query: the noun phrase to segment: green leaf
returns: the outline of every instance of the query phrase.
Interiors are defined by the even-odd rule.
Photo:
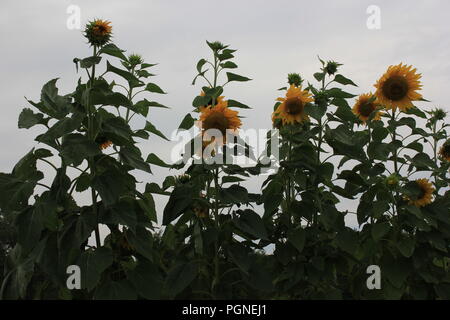
[[[354,254],[356,252],[358,245],[358,234],[354,231],[349,228],[345,227],[345,228],[339,231],[336,237],[336,242],[339,247],[350,254]]]
[[[27,108],[24,108],[19,116],[18,127],[28,129],[38,124],[43,124],[43,125],[47,123],[48,122],[44,120],[44,115],[40,113],[34,113],[31,109]]]
[[[230,61],[226,61],[225,63],[220,64],[221,67],[225,69],[225,68],[232,69],[239,67],[234,63]]]
[[[156,300],[161,298],[161,293],[163,286],[163,280],[158,269],[155,265],[145,261],[139,261],[138,265],[131,271],[127,271],[127,277],[136,289],[137,293],[142,297],[146,299]]]
[[[30,207],[23,211],[18,215],[16,219],[15,224],[17,228],[17,241],[22,247],[25,252],[30,252],[36,245],[39,241],[41,233],[44,227],[42,221],[41,212],[32,207]]]
[[[357,96],[344,91],[338,88],[332,88],[328,90],[326,90],[326,92],[329,97],[338,98],[342,98],[346,99],[347,98],[352,98]]]
[[[70,134],[63,137],[61,147],[61,151],[60,153],[66,162],[66,164],[72,164],[76,166],[81,165],[82,161],[92,156],[94,156],[100,153],[99,146],[95,143],[91,141],[83,135],[79,134]]]
[[[157,223],[157,216],[154,199],[151,193],[146,193],[139,195],[140,199],[138,202],[145,215],[150,221],[155,221],[153,222]]]
[[[81,125],[84,115],[80,113],[72,114],[72,117],[65,117],[56,122],[47,132],[36,137],[36,141],[42,142],[46,143],[50,145],[52,144],[54,140],[59,138],[78,129]]]
[[[172,166],[166,163],[162,160],[156,155],[154,153],[150,153],[152,154],[149,154],[146,160],[146,162],[162,167],[170,168]]]
[[[132,86],[137,86],[142,82],[137,78],[131,73],[125,70],[123,70],[113,66],[107,60],[107,72],[112,72],[122,77],[128,81]]]
[[[113,260],[113,254],[110,248],[105,247],[101,247],[94,250],[88,250],[82,253],[79,259],[78,264],[80,268],[81,278],[81,287],[90,291],[97,285],[100,279],[102,273],[112,264]]]
[[[197,64],[196,68],[199,73],[202,73],[202,69],[203,67],[207,62],[208,61],[204,59],[200,59]]]
[[[228,252],[232,260],[244,273],[248,274],[252,261],[251,258],[251,250],[247,247],[246,246],[239,243],[232,243],[228,248]]]
[[[325,73],[321,72],[316,72],[318,73],[314,73],[314,75],[313,75],[316,80],[320,82],[321,81],[324,79]]]
[[[243,82],[246,81],[252,80],[252,79],[239,75],[229,72],[226,73],[228,81],[228,82],[235,81]]]
[[[240,214],[238,218],[233,218],[233,221],[237,228],[253,236],[258,239],[268,240],[267,235],[266,229],[263,221],[257,213],[249,209],[245,209],[247,210],[240,211]]]
[[[148,83],[146,86],[145,90],[150,92],[162,94],[166,94],[159,86],[153,83]]]
[[[82,68],[88,69],[92,67],[92,66],[100,63],[101,59],[101,57],[99,56],[93,56],[89,57],[79,60],[80,66]]]
[[[152,172],[148,163],[143,160],[139,149],[135,147],[123,147],[119,152],[120,159],[121,159],[123,163],[130,166],[135,169],[141,170],[149,173],[153,173]]]
[[[344,85],[350,85],[357,86],[353,81],[347,78],[340,74],[336,74],[334,81]]]
[[[115,45],[113,43],[109,43],[109,44],[104,45],[99,52],[99,54],[105,54],[116,57],[124,61],[128,61],[126,57],[126,56],[122,53],[126,51],[119,48]]]
[[[228,107],[234,107],[246,109],[250,109],[250,107],[240,102],[235,100],[229,99],[228,101],[227,99],[228,105]]]
[[[176,265],[171,269],[169,271],[166,280],[165,287],[170,297],[174,297],[181,292],[192,283],[193,280],[197,277],[198,271],[198,267],[196,262],[192,261],[187,263],[180,263]]]
[[[191,115],[191,114],[188,113],[183,119],[180,125],[179,126],[178,130],[182,129],[184,130],[188,130],[194,125],[195,121]]]
[[[390,222],[380,222],[382,223],[377,223],[372,225],[371,234],[374,240],[377,241],[378,241],[384,237],[389,231],[391,227],[389,223]]]
[[[27,207],[29,199],[33,193],[36,186],[37,180],[23,180],[18,178],[11,174],[0,173],[0,208],[4,210],[15,210],[20,211]],[[42,172],[40,177],[43,177]]]
[[[194,190],[190,184],[183,184],[183,185],[175,187],[163,212],[163,225],[166,225],[177,218],[191,203],[193,198],[197,196]]]
[[[121,199],[119,202],[112,206],[108,209],[104,213],[101,218],[101,222],[104,224],[114,224],[118,225],[118,224],[127,226],[131,230],[135,233],[137,221],[136,210],[133,200],[127,199]]]
[[[117,168],[112,168],[97,174],[92,181],[92,186],[99,194],[106,208],[115,203],[119,200],[121,196],[129,192],[130,187],[135,187],[132,180],[133,178],[126,173]]]
[[[298,227],[294,229],[290,229],[288,232],[288,240],[298,251],[300,253],[302,252],[305,244],[306,238],[306,234],[305,230],[301,227]]]
[[[405,237],[396,243],[397,250],[398,249],[403,256],[407,258],[411,257],[414,251],[415,247],[415,242],[413,238]]]
[[[141,255],[150,261],[153,261],[153,239],[151,234],[146,228],[142,227],[137,227],[135,233],[131,232],[129,229],[126,234],[128,240],[131,246]]]
[[[146,121],[146,125],[144,129],[149,132],[154,134],[168,141],[170,140],[161,132],[157,129],[156,128],[153,124],[148,121]]]
[[[249,202],[248,191],[243,187],[235,184],[227,188],[224,188],[220,189],[220,198],[222,202],[222,203],[227,204],[248,203]]]
[[[41,102],[35,103],[32,101],[28,100],[30,103],[43,113],[48,115],[53,118],[60,119],[67,115],[71,110],[71,99],[66,96],[62,96],[58,95],[58,90],[56,86],[57,78],[52,80],[51,80],[44,85],[41,91]]]

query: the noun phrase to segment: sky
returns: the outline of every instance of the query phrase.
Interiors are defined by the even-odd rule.
[[[224,96],[248,104],[253,109],[239,111],[243,118],[243,128],[267,129],[271,127],[271,113],[275,100],[281,93],[276,89],[285,85],[287,73],[298,72],[306,81],[314,82],[313,74],[321,68],[317,57],[342,63],[340,72],[354,81],[359,86],[348,90],[356,94],[374,91],[373,85],[389,65],[401,63],[412,64],[423,76],[423,96],[431,102],[420,106],[428,110],[436,106],[449,110],[447,101],[450,76],[450,28],[448,20],[450,2],[446,0],[416,1],[365,1],[357,0],[327,1],[256,1],[174,0],[96,1],[42,0],[38,1],[2,0],[0,4],[0,71],[0,90],[2,114],[0,118],[0,172],[10,172],[16,162],[32,148],[38,145],[32,139],[43,131],[38,126],[29,130],[17,128],[17,119],[22,109],[29,106],[24,97],[38,101],[42,85],[52,78],[60,78],[58,85],[62,94],[72,92],[79,77],[71,60],[88,56],[91,52],[80,30],[67,28],[68,6],[75,5],[80,9],[81,27],[94,17],[112,21],[115,44],[129,53],[140,53],[147,63],[159,63],[152,71],[158,75],[153,80],[169,94],[145,96],[171,107],[171,109],[152,109],[148,117],[163,133],[170,137],[185,115],[192,110],[192,100],[199,92],[202,84],[191,86],[197,61],[211,54],[205,40],[222,42],[237,50],[235,61],[240,67],[235,71],[254,80],[248,82],[232,83],[225,89]],[[155,153],[168,162],[173,144],[154,136],[139,145],[144,154]],[[154,175],[136,173],[143,186],[147,182],[161,182],[166,175],[177,173],[153,167]],[[372,5],[379,7],[380,29],[368,29],[367,22],[371,15],[366,10]],[[259,192],[261,183],[267,177],[258,177],[247,184],[251,192]],[[158,212],[162,212],[166,199],[157,196]],[[133,127],[142,127],[146,119],[135,119]],[[51,172],[48,167],[41,167],[46,174]],[[354,224],[354,217],[349,217],[350,224]],[[80,194],[80,202],[87,200]]]

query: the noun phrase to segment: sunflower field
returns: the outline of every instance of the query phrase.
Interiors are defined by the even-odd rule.
[[[46,131],[35,137],[36,146],[22,157],[9,173],[0,173],[0,298],[5,299],[205,299],[450,299],[450,142],[445,110],[430,105],[422,95],[421,74],[412,66],[402,63],[390,66],[374,82],[374,90],[351,94],[360,88],[348,77],[341,74],[342,64],[319,59],[317,72],[311,75],[312,82],[305,80],[310,75],[288,74],[286,82],[273,90],[274,106],[272,110],[262,110],[273,123],[266,137],[267,157],[255,157],[251,146],[238,134],[245,120],[238,111],[251,108],[238,100],[226,97],[229,83],[243,86],[251,79],[239,74],[234,58],[237,51],[219,42],[206,42],[211,54],[198,61],[192,84],[198,87],[198,96],[193,97],[192,108],[175,130],[198,131],[184,147],[182,160],[167,164],[156,153],[140,148],[139,140],[168,139],[157,127],[158,120],[148,116],[150,108],[168,108],[152,99],[165,91],[150,80],[153,65],[137,54],[127,54],[112,42],[112,24],[108,21],[97,19],[86,24],[84,35],[93,53],[90,57],[73,59],[79,77],[70,93],[61,93],[54,78],[43,85],[40,100],[30,100],[19,116],[18,127],[25,130],[38,125]],[[161,185],[151,181],[137,181],[135,170],[151,173],[152,166],[166,167],[167,175]],[[380,284],[375,288],[368,288],[369,266],[380,268]],[[244,183],[261,176],[265,178],[258,193],[249,192]],[[164,212],[158,212],[154,196],[165,197]],[[79,286],[71,287],[72,270],[79,270]],[[348,215],[356,216],[358,226],[349,226],[344,219]],[[252,165],[236,165],[236,158],[252,159]],[[144,118],[145,127],[134,127],[131,119]],[[42,167],[52,170],[51,183],[43,172]],[[79,194],[87,195],[88,203],[79,202]],[[101,236],[100,228],[107,230],[105,238]],[[354,211],[345,204],[356,203]]]

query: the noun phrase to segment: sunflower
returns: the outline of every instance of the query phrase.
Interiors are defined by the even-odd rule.
[[[382,113],[377,110],[380,106],[380,105],[376,100],[372,93],[366,93],[368,94],[363,94],[359,96],[352,110],[353,112],[359,119],[365,123],[373,112],[376,112],[375,117],[374,115],[373,120],[380,120]]]
[[[409,199],[407,196],[406,199],[410,201],[408,203],[417,207],[421,207],[431,203],[434,190],[435,190],[432,185],[427,179],[423,178],[421,179],[415,180],[416,186],[421,190],[415,199]]]
[[[403,65],[401,62],[399,65],[389,67],[385,74],[379,79],[375,85],[376,89],[375,95],[381,104],[388,109],[396,110],[397,107],[403,111],[413,107],[412,101],[420,100],[423,96],[417,92],[422,88],[420,80],[421,74],[416,73],[416,69],[412,69],[412,66]]]
[[[220,131],[222,135],[222,141],[225,142],[225,139],[227,130],[236,131],[241,125],[241,121],[238,116],[238,111],[232,110],[227,107],[227,101],[222,99],[218,100],[216,105],[204,107],[200,107],[200,127],[201,127],[204,140],[208,141],[212,140],[217,137],[209,136],[208,130],[213,129]]]
[[[106,149],[111,146],[112,146],[112,142],[109,140],[107,140],[103,142],[100,145],[100,149],[102,150]]]
[[[97,19],[90,22],[86,25],[85,31],[85,35],[91,45],[96,46],[102,46],[109,42],[111,38],[112,33],[112,29],[111,22],[105,20]]]
[[[440,148],[439,153],[440,157],[445,160],[450,162],[450,141],[448,141]]]
[[[296,85],[291,85],[287,91],[286,96],[284,97],[277,98],[281,103],[274,112],[272,116],[272,120],[281,119],[283,125],[288,124],[293,124],[297,122],[302,122],[310,118],[305,114],[304,109],[307,103],[313,102],[313,99],[308,91],[300,89],[302,88],[294,86]]]

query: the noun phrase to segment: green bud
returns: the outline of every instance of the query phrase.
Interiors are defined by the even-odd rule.
[[[291,85],[295,85],[297,87],[301,86],[303,80],[299,74],[297,73],[292,73],[288,74],[288,83]]]

